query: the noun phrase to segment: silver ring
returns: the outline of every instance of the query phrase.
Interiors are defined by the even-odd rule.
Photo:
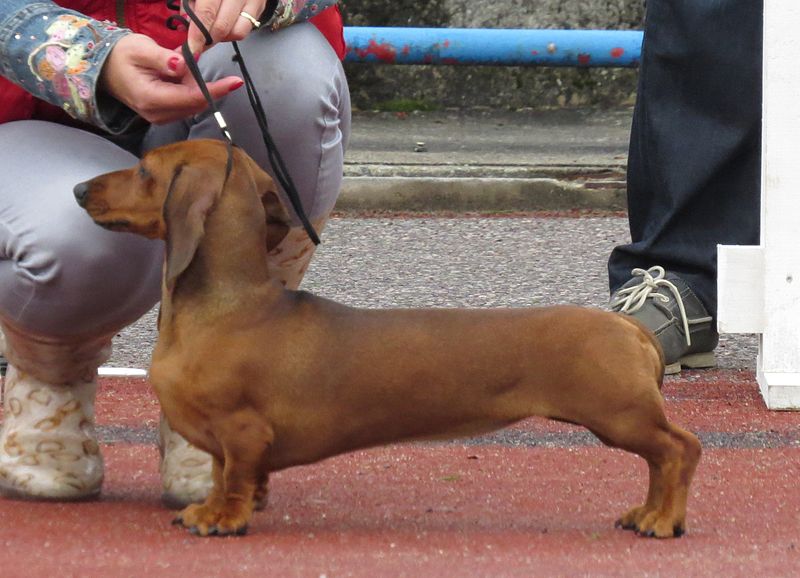
[[[261,23],[254,17],[250,14],[244,11],[242,11],[241,13],[240,11],[240,16],[248,20],[251,24],[253,28],[254,29],[258,29],[261,25]]]

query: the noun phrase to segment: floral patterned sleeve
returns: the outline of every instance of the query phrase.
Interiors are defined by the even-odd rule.
[[[130,32],[107,22],[96,21],[77,12],[62,8],[52,2],[26,2],[19,0],[0,0],[0,74],[35,96],[62,108],[73,117],[113,133],[123,132],[136,118],[135,113],[123,105],[109,98],[100,106],[97,85],[101,68],[116,42]]]
[[[338,0],[271,0],[268,4],[265,13],[262,17],[263,24],[274,30],[286,27],[297,22],[305,21],[312,18],[326,9],[339,3]]]
[[[0,74],[35,96],[62,108],[73,117],[96,126],[112,134],[121,134],[139,118],[135,112],[97,89],[101,69],[116,42],[131,31],[107,22],[97,21],[75,11],[65,9],[50,1],[27,2],[23,0],[0,0]],[[271,0],[263,17],[268,27],[275,30],[309,19],[336,4],[339,0]]]

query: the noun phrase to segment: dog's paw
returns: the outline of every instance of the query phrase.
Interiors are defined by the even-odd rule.
[[[627,530],[638,530],[639,523],[648,515],[649,510],[644,506],[638,506],[628,511],[615,522],[615,527]]]
[[[247,534],[249,515],[229,514],[222,513],[215,509],[202,505],[193,504],[189,506],[179,513],[177,517],[173,520],[173,524],[180,525],[189,530],[191,534],[204,537],[211,536],[241,536]]]
[[[676,521],[667,516],[660,515],[658,512],[650,512],[642,521],[637,524],[636,531],[637,535],[644,537],[657,538],[674,538],[681,537],[685,532],[685,524],[681,521]]]
[[[246,523],[237,526],[224,523],[220,523],[210,529],[209,535],[220,536],[243,536],[247,534],[248,528],[248,524]]]
[[[211,535],[222,536],[241,536],[246,534],[248,529],[249,516],[237,515],[232,515],[222,514],[216,523],[211,529]]]
[[[202,536],[216,535],[212,530],[220,518],[220,514],[215,509],[211,508],[205,504],[192,504],[180,512],[177,517],[173,520],[173,524],[180,525],[189,530],[192,534]]]

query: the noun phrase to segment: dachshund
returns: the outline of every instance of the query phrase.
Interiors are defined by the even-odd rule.
[[[649,537],[676,537],[685,533],[688,490],[702,451],[696,436],[667,421],[661,389],[664,367],[663,352],[652,333],[630,317],[597,309],[568,306],[496,309],[358,309],[287,287],[270,273],[269,263],[294,228],[271,178],[243,151],[212,140],[191,140],[151,150],[136,167],[102,175],[74,187],[75,198],[97,224],[115,231],[126,231],[167,241],[158,332],[149,377],[170,425],[190,442],[213,456],[213,489],[204,503],[189,505],[175,520],[198,535],[244,534],[257,502],[266,496],[268,473],[359,449],[398,442],[471,436],[502,428],[532,415],[584,426],[605,444],[643,456],[649,467],[649,487],[645,503],[624,513],[615,525]]]

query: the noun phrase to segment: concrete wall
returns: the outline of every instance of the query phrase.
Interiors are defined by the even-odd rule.
[[[474,108],[486,107],[512,109],[575,106],[615,106],[632,103],[635,93],[637,71],[628,69],[564,69],[542,68],[414,66],[348,64],[347,69],[356,108],[396,110],[407,108]],[[347,26],[434,26],[449,27],[603,29],[641,29],[644,10],[644,0],[506,0],[502,2],[487,0],[368,0],[342,0]]]

